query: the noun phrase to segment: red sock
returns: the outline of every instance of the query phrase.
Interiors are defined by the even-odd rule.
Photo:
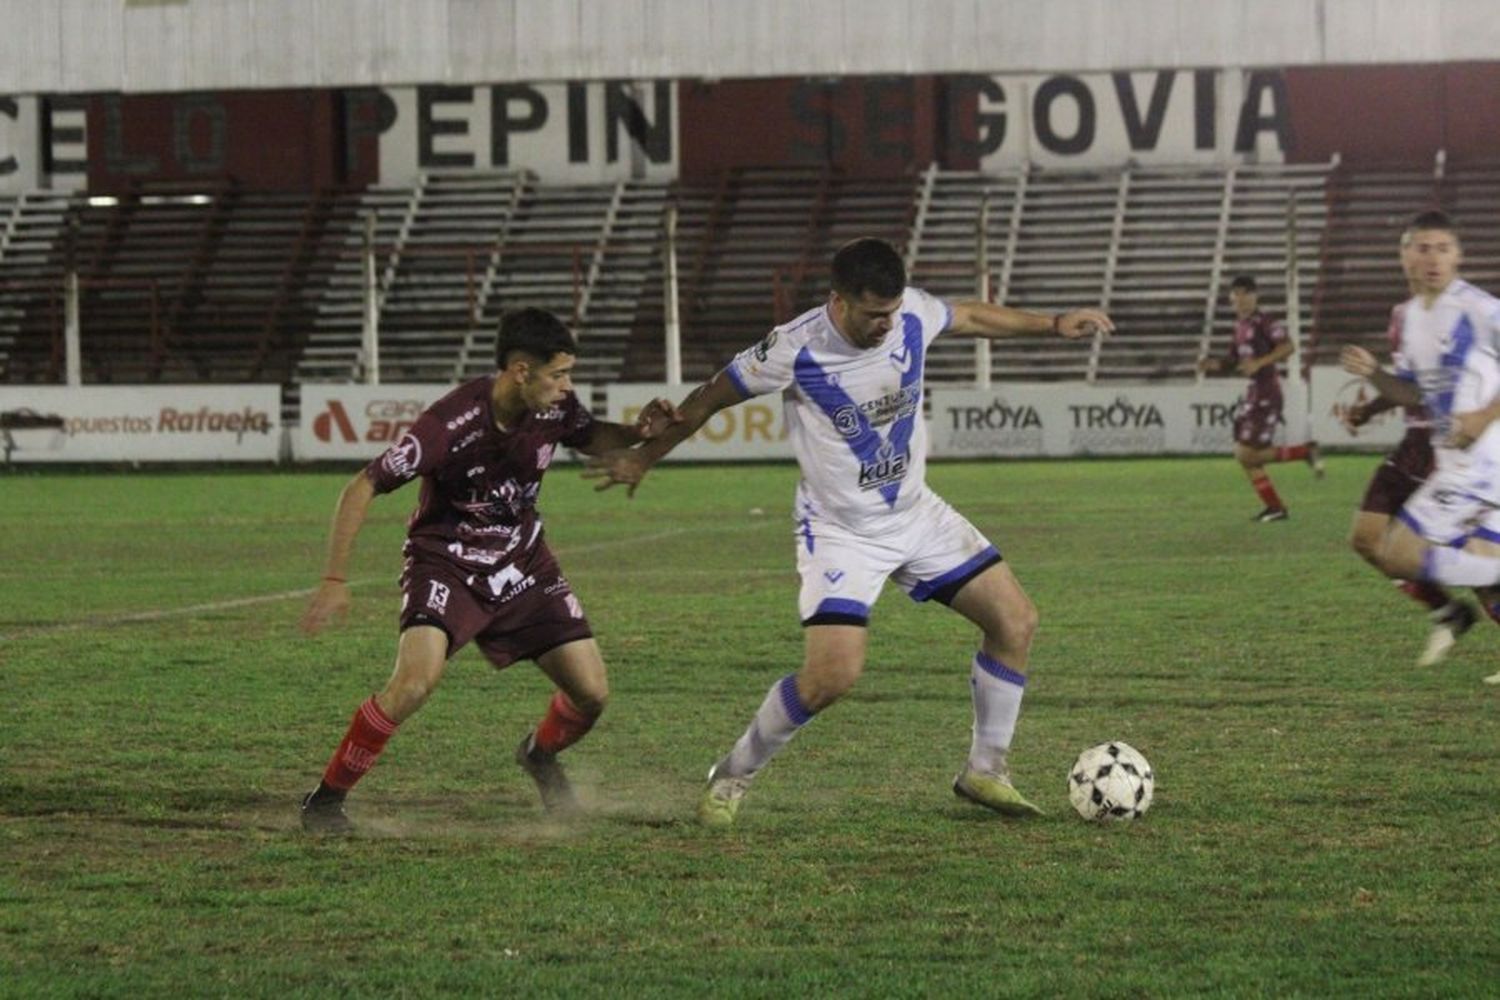
[[[554,694],[545,717],[536,729],[534,744],[536,748],[546,753],[556,753],[579,741],[593,726],[597,717],[586,715],[576,708],[563,692],[559,691]]]
[[[1269,477],[1264,471],[1260,470],[1251,475],[1251,485],[1264,503],[1267,508],[1280,510],[1284,507]]]
[[[1275,453],[1275,461],[1280,462],[1307,460],[1309,453],[1309,448],[1307,444],[1278,447]]]
[[[1430,610],[1437,610],[1447,605],[1450,601],[1449,595],[1441,586],[1425,581],[1402,581],[1395,581],[1397,588],[1415,600],[1426,605]]]
[[[339,791],[347,791],[371,768],[398,725],[381,710],[372,696],[357,710],[343,739],[330,760],[323,776],[324,785]]]

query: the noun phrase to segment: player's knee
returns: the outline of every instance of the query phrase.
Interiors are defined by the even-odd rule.
[[[396,722],[401,722],[421,708],[437,685],[437,677],[394,677],[377,698],[377,702],[385,713]]]
[[[592,685],[582,690],[569,693],[568,698],[572,703],[579,713],[591,719],[596,719],[603,714],[609,698],[609,691],[606,683],[601,680],[597,685]]]
[[[1374,534],[1356,529],[1350,534],[1348,541],[1350,548],[1364,560],[1376,566],[1381,566],[1380,557],[1382,546],[1382,537],[1378,534]]]
[[[1000,608],[994,625],[986,629],[986,637],[989,642],[1007,648],[1024,650],[1029,649],[1039,624],[1039,612],[1030,599]]]
[[[862,672],[862,663],[849,661],[819,661],[808,663],[799,675],[797,683],[798,694],[805,708],[812,712],[817,712],[840,698],[852,688]]]

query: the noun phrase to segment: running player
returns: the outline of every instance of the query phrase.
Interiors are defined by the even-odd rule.
[[[1008,754],[1030,668],[1028,658],[1038,613],[995,545],[925,485],[927,435],[922,414],[924,362],[931,342],[943,331],[990,338],[1049,332],[1071,338],[1111,332],[1112,322],[1101,312],[1087,308],[1050,316],[977,302],[946,303],[908,286],[902,257],[888,242],[861,238],[841,247],[832,259],[832,289],[827,302],[769,333],[687,397],[680,408],[682,420],[642,446],[602,457],[589,472],[634,490],[651,466],[719,411],[753,396],[783,392],[787,423],[802,475],[795,499],[795,534],[805,652],[802,668],[775,681],[738,743],[712,766],[699,818],[709,826],[730,826],[752,780],[803,725],[850,690],[866,663],[868,614],[888,578],[915,600],[946,604],[980,628],[981,644],[969,664],[974,717],[970,754],[953,783],[954,793],[1008,816],[1024,816],[1040,811],[1011,785]]]
[[[1403,312],[1399,353],[1394,374],[1382,370],[1371,352],[1351,344],[1340,353],[1344,370],[1370,379],[1379,392],[1399,405],[1424,405],[1433,419],[1434,469],[1391,520],[1377,551],[1377,564],[1389,577],[1486,588],[1500,581],[1500,426],[1495,423],[1500,414],[1500,301],[1458,277],[1463,252],[1455,225],[1443,212],[1424,212],[1407,227],[1411,242],[1411,272],[1417,291]]]
[[[1371,478],[1355,514],[1349,541],[1355,552],[1380,571],[1379,553],[1392,518],[1431,472],[1434,463],[1430,417],[1422,406],[1402,407],[1407,430],[1398,445],[1388,453]],[[1394,580],[1399,589],[1428,608],[1432,627],[1417,664],[1424,667],[1439,663],[1478,620],[1477,611],[1467,602],[1455,598],[1441,585],[1421,580]],[[1348,408],[1340,416],[1352,434],[1378,414],[1397,406],[1386,396],[1378,395]],[[1400,257],[1412,296],[1419,291],[1411,230],[1402,234]],[[1407,302],[1393,306],[1387,336],[1392,356],[1399,356]]]
[[[405,436],[350,480],[341,494],[333,522],[323,578],[302,619],[303,630],[312,635],[348,609],[347,568],[352,547],[373,498],[421,477],[423,487],[408,526],[401,583],[400,639],[394,671],[384,688],[361,704],[316,788],[303,799],[301,814],[305,829],[343,834],[352,828],[342,806],[347,792],[373,766],[395,729],[420,708],[441,678],[449,658],[472,640],[497,669],[523,659],[534,660],[558,688],[541,722],[517,747],[516,762],[535,780],[547,810],[571,810],[577,800],[555,755],[587,734],[604,709],[607,693],[606,669],[582,608],[548,547],[536,506],[542,478],[559,445],[591,454],[636,443],[660,430],[675,416],[670,402],[653,400],[633,427],[596,420],[572,392],[571,376],[577,349],[572,335],[556,316],[536,308],[506,314],[496,342],[497,373],[467,382],[428,408]]]
[[[1235,456],[1265,507],[1252,519],[1262,523],[1285,520],[1289,515],[1265,468],[1268,463],[1304,460],[1319,479],[1324,475],[1324,466],[1317,442],[1277,447],[1273,443],[1278,428],[1284,424],[1282,390],[1277,367],[1295,352],[1284,323],[1259,309],[1257,279],[1247,274],[1232,279],[1230,297],[1236,316],[1232,343],[1227,357],[1201,359],[1199,369],[1209,374],[1240,374],[1251,379],[1234,421]]]

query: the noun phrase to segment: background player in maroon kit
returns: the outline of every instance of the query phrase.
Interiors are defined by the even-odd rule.
[[[1316,442],[1279,447],[1272,444],[1277,428],[1283,424],[1283,398],[1277,366],[1292,355],[1294,347],[1282,322],[1258,309],[1258,288],[1253,276],[1241,274],[1232,281],[1229,294],[1237,317],[1230,352],[1226,358],[1204,358],[1198,367],[1205,372],[1220,374],[1238,373],[1251,379],[1234,424],[1235,455],[1265,507],[1254,519],[1261,522],[1286,520],[1289,511],[1277,493],[1264,466],[1270,463],[1298,460],[1306,461],[1320,479],[1325,471]]]
[[[303,630],[313,634],[349,608],[346,565],[372,498],[420,477],[423,485],[403,550],[401,629],[395,668],[384,688],[360,706],[316,789],[302,800],[303,825],[312,831],[345,832],[351,828],[342,806],[346,793],[372,767],[394,730],[420,708],[440,680],[448,659],[471,639],[497,669],[532,658],[558,688],[541,722],[517,747],[516,761],[535,780],[548,810],[570,809],[576,800],[555,755],[587,733],[603,710],[607,696],[606,670],[583,610],[546,543],[536,503],[544,473],[559,445],[593,454],[638,443],[663,429],[677,414],[669,402],[654,400],[633,427],[596,420],[573,393],[570,379],[577,348],[567,328],[551,313],[527,308],[502,319],[496,350],[497,373],[462,385],[424,411],[407,434],[352,479],[341,493],[333,522],[323,578],[302,619]]]

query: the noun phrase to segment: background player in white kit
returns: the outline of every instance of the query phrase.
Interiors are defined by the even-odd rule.
[[[907,285],[904,263],[895,248],[880,239],[859,239],[842,246],[832,260],[832,289],[828,302],[777,328],[689,395],[680,406],[682,420],[645,445],[600,456],[591,472],[634,490],[651,466],[719,411],[753,396],[784,391],[788,429],[803,474],[795,499],[800,614],[805,630],[805,660],[800,670],[777,681],[734,748],[713,766],[698,816],[710,826],[730,826],[751,780],[801,726],[852,688],[866,661],[868,614],[889,577],[915,600],[944,602],[982,629],[982,642],[971,663],[974,722],[970,756],[952,786],[957,794],[1005,814],[1021,816],[1040,811],[1011,786],[1007,757],[1024,689],[1037,612],[995,546],[924,484],[927,442],[922,412],[924,362],[929,344],[943,331],[988,337],[1051,332],[1072,338],[1113,329],[1105,314],[1088,308],[1051,316],[977,302],[946,303]]]
[[[1402,405],[1424,405],[1432,417],[1435,469],[1392,521],[1378,553],[1379,566],[1392,578],[1420,579],[1442,584],[1484,587],[1500,582],[1500,424],[1500,300],[1457,277],[1463,255],[1456,227],[1447,215],[1436,211],[1419,214],[1408,227],[1415,294],[1405,305],[1395,374],[1382,370],[1371,352],[1356,346],[1344,347],[1340,361],[1348,372],[1367,377],[1382,394]]]

